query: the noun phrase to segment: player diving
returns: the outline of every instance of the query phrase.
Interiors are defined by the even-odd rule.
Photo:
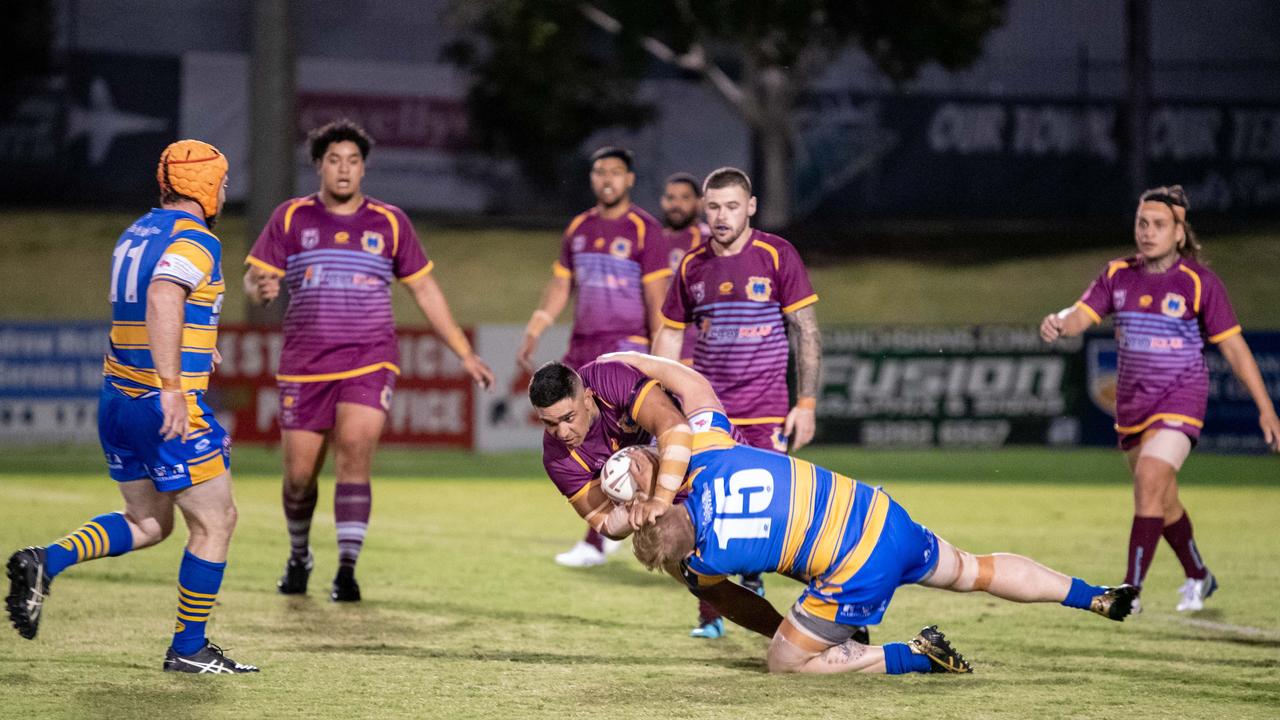
[[[680,491],[689,493],[686,503],[656,512],[652,503],[631,502],[634,555],[648,568],[668,571],[699,594],[723,584],[728,575],[773,571],[808,584],[772,636],[766,663],[771,672],[829,673],[852,671],[870,673],[972,672],[970,665],[935,626],[926,627],[909,642],[867,646],[852,639],[855,626],[879,623],[898,586],[914,584],[960,592],[982,591],[1013,602],[1055,602],[1121,622],[1129,614],[1137,592],[1130,584],[1103,588],[1056,571],[1020,555],[1000,553],[978,555],[957,548],[918,523],[881,488],[871,486],[799,459],[737,443],[731,435],[731,426],[708,381],[692,369],[674,361],[636,353],[612,353],[599,360],[626,363],[684,401],[693,435],[691,457]],[[646,487],[655,470],[651,449],[628,452],[637,487]]]

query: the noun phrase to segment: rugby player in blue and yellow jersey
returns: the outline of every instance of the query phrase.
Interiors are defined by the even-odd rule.
[[[1112,588],[1098,587],[1048,568],[1026,557],[1004,553],[977,555],[958,549],[916,522],[884,491],[796,458],[736,443],[728,432],[731,426],[708,381],[693,370],[672,361],[628,352],[603,357],[628,363],[684,399],[694,434],[693,455],[687,470],[688,501],[657,516],[639,505],[632,508],[634,553],[643,564],[679,575],[693,588],[722,583],[730,574],[776,572],[808,584],[772,637],[767,664],[772,672],[970,672],[970,666],[932,625],[909,642],[867,646],[851,639],[857,625],[878,624],[898,586],[913,583],[960,592],[982,591],[1016,602],[1056,602],[1122,621],[1129,613],[1137,590],[1128,584]],[[645,453],[633,453],[633,470],[641,474],[651,472]]]
[[[224,290],[220,241],[210,232],[224,204],[228,164],[224,155],[208,143],[184,139],[165,148],[159,163],[160,206],[138,219],[119,237],[112,255],[110,295],[113,319],[99,407],[98,429],[110,476],[117,482],[124,500],[124,511],[99,515],[50,546],[19,549],[7,562],[10,591],[5,601],[11,621],[25,639],[35,638],[53,579],[74,563],[123,554],[159,543],[172,532],[176,505],[190,530],[178,575],[179,598],[175,631],[163,664],[164,671],[221,674],[256,672],[258,668],[234,662],[204,635],[221,584],[236,516],[229,470],[229,438],[202,397],[218,359],[215,343]]]

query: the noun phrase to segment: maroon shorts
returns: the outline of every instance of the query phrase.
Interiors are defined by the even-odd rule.
[[[279,421],[282,429],[291,430],[325,431],[333,428],[336,419],[337,403],[344,402],[368,406],[385,412],[389,410],[396,381],[396,374],[389,369],[381,369],[370,373],[338,380],[311,382],[278,382],[279,396]]]
[[[787,439],[783,432],[783,424],[763,423],[761,424],[743,424],[734,426],[748,445],[755,448],[787,453]]]

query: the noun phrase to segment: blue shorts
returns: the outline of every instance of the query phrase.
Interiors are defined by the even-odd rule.
[[[202,394],[186,394],[192,436],[183,441],[180,437],[164,441],[159,432],[162,422],[159,394],[153,391],[134,398],[110,385],[104,385],[101,393],[98,418],[99,436],[111,478],[119,482],[150,478],[157,491],[166,492],[181,490],[211,479],[227,471],[230,466],[230,438],[217,421]]]
[[[812,617],[826,620],[843,625],[872,625],[880,622],[897,588],[902,585],[913,584],[925,578],[936,566],[938,559],[938,541],[936,535],[927,528],[913,521],[903,507],[884,494],[889,505],[878,541],[860,569],[841,584],[833,586],[822,578],[815,578],[796,602],[796,609]]]

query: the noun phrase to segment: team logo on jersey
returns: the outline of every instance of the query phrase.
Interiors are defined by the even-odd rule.
[[[771,296],[771,281],[769,278],[757,276],[751,276],[748,280],[746,287],[747,298],[753,301],[764,302],[769,300]]]
[[[318,228],[304,228],[301,234],[301,244],[304,249],[314,249],[318,244],[320,236]]]
[[[377,255],[381,255],[385,245],[382,233],[370,231],[365,231],[361,238],[361,246],[367,252]]]
[[[1153,302],[1153,299],[1151,295],[1142,295],[1139,299],[1139,304],[1140,308],[1146,308],[1150,307]]]
[[[690,285],[690,293],[696,303],[700,305],[703,301],[705,296],[705,282],[699,281]]]
[[[1124,289],[1120,289],[1113,291],[1113,306],[1118,309],[1123,308],[1127,295],[1127,291]]]
[[[572,240],[572,251],[575,253],[581,252],[586,248],[587,238],[583,235],[575,235]]]
[[[609,250],[610,254],[620,259],[627,259],[631,253],[632,244],[629,239],[622,237],[616,237],[610,245]]]
[[[1166,294],[1161,304],[1161,311],[1164,315],[1175,318],[1181,318],[1186,310],[1186,306],[1185,299],[1179,294],[1170,292]]]
[[[336,233],[334,237],[336,243],[341,244],[349,243],[350,235],[347,231],[341,231]]]
[[[733,283],[730,281],[725,281],[720,284],[718,289],[720,295],[728,295],[732,293],[733,289]]]

